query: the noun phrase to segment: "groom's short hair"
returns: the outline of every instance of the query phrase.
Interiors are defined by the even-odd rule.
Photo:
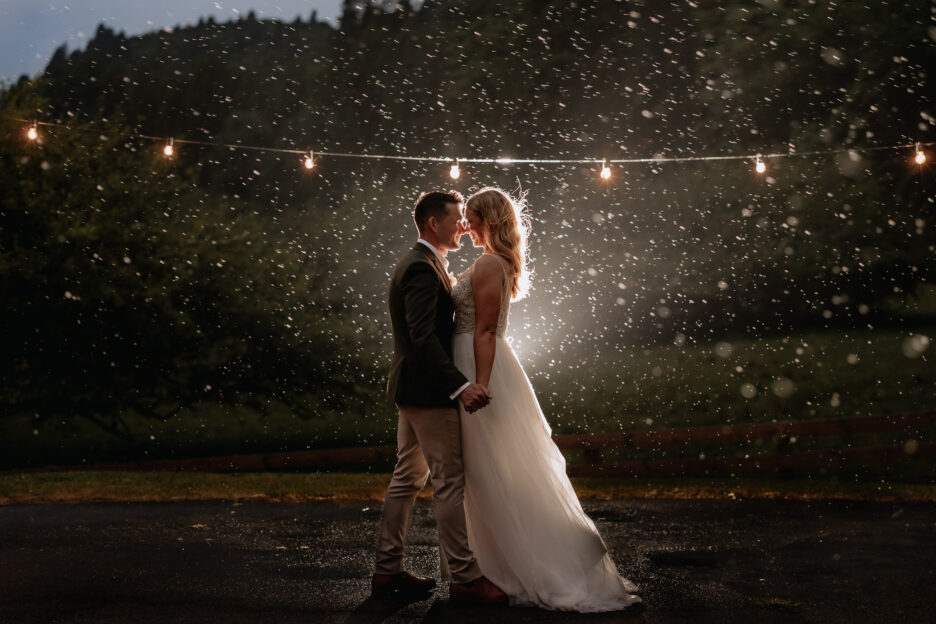
[[[446,215],[446,204],[450,203],[459,204],[463,203],[463,197],[458,191],[441,192],[439,191],[423,192],[417,200],[414,212],[414,220],[419,231],[422,232],[430,216],[440,220]]]

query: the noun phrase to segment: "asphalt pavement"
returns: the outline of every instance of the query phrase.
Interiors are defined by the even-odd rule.
[[[197,502],[40,504],[0,505],[0,623],[146,624],[151,622],[248,623],[504,622],[591,623],[618,622],[770,623],[775,622],[936,622],[936,504],[826,501],[720,500],[584,501],[585,509],[597,523],[622,574],[636,583],[645,602],[644,611],[582,615],[520,607],[477,609],[449,606],[444,586],[429,599],[408,604],[367,598],[381,504],[370,502],[337,503]],[[438,551],[431,503],[418,501],[411,526],[406,567],[416,574],[438,576]]]

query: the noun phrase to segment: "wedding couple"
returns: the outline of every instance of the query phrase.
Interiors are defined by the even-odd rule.
[[[505,337],[510,301],[524,297],[529,278],[526,262],[528,223],[522,204],[497,188],[485,188],[470,196],[463,207],[460,193],[431,192],[420,195],[413,216],[420,238],[394,269],[388,295],[395,347],[387,390],[388,396],[398,407],[398,458],[384,504],[372,588],[373,596],[428,596],[436,584],[435,579],[414,577],[403,569],[404,541],[416,495],[431,477],[440,548],[451,579],[450,596],[452,603],[517,604],[584,612],[619,610],[640,602],[635,584],[620,576],[594,523],[584,512],[566,474],[565,465],[527,377]],[[456,279],[447,272],[447,252],[458,250],[464,233],[484,252]]]

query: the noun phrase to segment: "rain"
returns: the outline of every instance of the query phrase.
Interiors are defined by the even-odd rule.
[[[512,308],[508,333],[556,434],[596,433],[913,412],[930,409],[933,384],[934,255],[932,146],[934,115],[928,83],[936,35],[931,8],[920,3],[651,2],[452,2],[344,2],[330,15],[225,10],[131,36],[104,22],[84,45],[62,44],[39,73],[5,82],[0,100],[3,136],[4,406],[8,465],[81,462],[392,444],[396,413],[382,397],[392,348],[385,296],[389,272],[415,237],[411,206],[428,189],[474,190],[492,184],[526,199],[532,220],[532,292]],[[455,275],[469,266],[476,253],[469,246],[451,255]]]
[[[936,110],[928,76],[936,65],[936,6],[932,2],[787,0],[357,0],[42,4],[12,0],[0,8],[0,536],[0,612],[13,621],[253,621],[594,621],[591,610],[643,621],[923,621],[933,585],[936,286]],[[425,191],[456,191],[466,198],[487,186],[503,190],[529,219],[530,290],[511,302],[506,331],[487,329],[453,276],[453,319],[445,319],[445,273],[467,277],[494,222],[475,210],[462,215],[472,229],[441,265],[418,241],[413,209]],[[457,319],[455,337],[420,360],[398,263],[423,251],[439,275],[429,342]],[[413,371],[469,382],[457,391],[413,382]],[[449,369],[447,359],[478,355],[475,371]]]

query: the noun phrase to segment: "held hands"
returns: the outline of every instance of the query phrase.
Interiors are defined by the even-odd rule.
[[[485,386],[477,383],[470,385],[459,394],[459,398],[468,413],[472,413],[486,406],[492,399],[492,397]]]

